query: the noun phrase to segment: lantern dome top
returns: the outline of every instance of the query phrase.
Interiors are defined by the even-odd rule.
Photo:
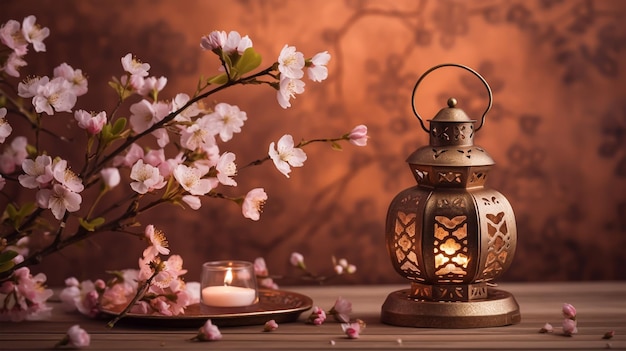
[[[470,119],[468,115],[461,109],[456,107],[457,101],[454,97],[450,97],[447,102],[448,107],[442,109],[438,112],[434,118],[427,121],[432,122],[469,122],[473,123],[477,120]]]

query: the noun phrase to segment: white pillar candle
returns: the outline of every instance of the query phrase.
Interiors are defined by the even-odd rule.
[[[252,305],[256,299],[256,293],[254,289],[232,286],[209,286],[202,289],[202,300],[204,304],[217,307],[238,307]]]

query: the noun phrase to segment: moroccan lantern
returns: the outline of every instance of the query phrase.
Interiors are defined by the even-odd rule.
[[[447,63],[430,68],[417,80],[412,95],[412,106],[423,130],[429,134],[429,145],[419,148],[408,157],[407,162],[418,184],[402,191],[391,201],[386,218],[386,244],[393,266],[398,273],[411,282],[410,288],[392,292],[382,306],[381,321],[396,326],[456,328],[500,326],[519,323],[521,319],[518,305],[512,294],[494,287],[493,281],[507,270],[513,259],[517,238],[516,223],[512,207],[502,194],[484,186],[494,161],[485,150],[473,143],[474,136],[482,127],[492,104],[492,92],[484,78],[472,69],[459,64]],[[415,106],[415,94],[418,86],[429,73],[446,66],[458,67],[470,72],[481,80],[488,92],[489,102],[478,124],[457,106],[456,99],[450,98],[446,107],[438,112],[427,129]]]

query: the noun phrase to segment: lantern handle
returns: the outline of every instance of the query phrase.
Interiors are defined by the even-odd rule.
[[[478,73],[474,70],[466,66],[460,64],[454,63],[444,63],[435,66],[431,68],[421,75],[415,85],[413,89],[412,96],[412,108],[413,112],[418,119],[423,130],[430,134],[430,130],[426,128],[424,123],[424,119],[420,116],[416,109],[415,102],[415,96],[418,86],[425,77],[430,73],[436,69],[449,66],[461,68],[466,70],[478,77],[487,89],[489,101],[487,107],[481,116],[480,123],[476,130],[477,131],[482,128],[485,120],[486,115],[492,106],[493,99],[492,92],[490,87],[484,78]]]

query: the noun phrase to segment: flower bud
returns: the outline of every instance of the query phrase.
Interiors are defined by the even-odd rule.
[[[566,318],[575,320],[576,318],[576,309],[571,304],[565,303],[563,305],[562,312],[564,317]]]
[[[270,332],[276,330],[278,327],[278,325],[274,319],[268,321],[264,324],[264,328],[263,331],[268,332]]]
[[[118,168],[112,167],[108,168],[105,168],[100,171],[102,178],[105,185],[108,189],[111,189],[120,184],[121,179],[120,174]]]
[[[366,146],[368,137],[367,132],[367,126],[363,125],[358,125],[349,133],[348,138],[350,142],[351,143],[357,146]]]
[[[297,267],[304,269],[305,268],[304,259],[303,255],[297,252],[293,252],[290,257],[290,262],[292,266]]]
[[[562,326],[563,334],[567,336],[571,336],[576,333],[578,332],[577,327],[577,323],[574,319],[564,318]]]

